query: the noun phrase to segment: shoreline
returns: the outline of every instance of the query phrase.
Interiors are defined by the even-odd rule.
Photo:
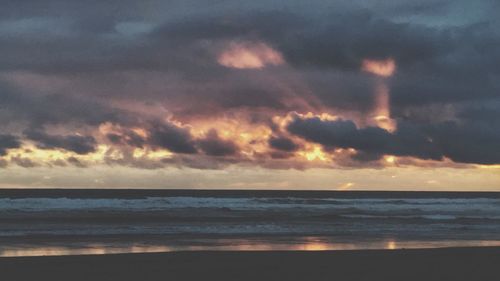
[[[177,280],[212,280],[217,281],[232,280],[236,281],[253,280],[404,280],[500,280],[500,247],[458,247],[452,248],[382,250],[301,251],[217,251],[115,254],[95,255],[24,257],[0,257],[0,272],[3,280]]]

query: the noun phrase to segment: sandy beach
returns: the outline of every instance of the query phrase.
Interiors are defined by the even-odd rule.
[[[295,252],[290,251],[280,252],[267,251],[259,252],[190,252],[71,256],[0,258],[1,280],[10,281],[39,280],[171,280],[239,280],[377,280],[427,280],[455,280],[500,280],[500,247],[479,247],[477,248],[457,248],[406,250],[382,250]]]

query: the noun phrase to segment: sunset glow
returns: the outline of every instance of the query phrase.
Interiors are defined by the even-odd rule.
[[[500,100],[497,70],[491,62],[498,61],[495,48],[482,48],[496,41],[495,28],[476,24],[497,20],[486,13],[478,12],[479,17],[455,16],[453,22],[443,16],[412,14],[408,3],[398,3],[393,12],[386,4],[372,4],[357,0],[340,5],[315,2],[306,5],[293,2],[279,5],[249,2],[242,6],[219,1],[210,9],[200,2],[187,7],[185,3],[149,3],[147,10],[123,3],[80,4],[70,0],[66,6],[55,3],[42,9],[37,5],[4,6],[5,16],[0,22],[0,40],[5,48],[0,56],[0,187],[87,187],[182,188],[283,188],[306,189],[500,190],[500,160],[498,126]],[[450,14],[469,10],[450,3]],[[476,11],[496,11],[494,7],[478,7]]]
[[[215,280],[220,281],[259,280],[457,280],[500,280],[500,52],[500,0],[316,1],[202,1],[150,1],[2,0],[0,19],[0,281],[33,280]]]
[[[228,48],[223,51],[218,58],[219,65],[220,64],[227,67],[239,69],[257,69],[265,67],[267,65],[279,65],[285,63],[280,53],[263,43],[231,43]]]
[[[390,77],[395,73],[396,69],[396,64],[394,60],[395,59],[390,58],[386,60],[376,60],[364,59],[362,63],[362,70],[382,77]]]

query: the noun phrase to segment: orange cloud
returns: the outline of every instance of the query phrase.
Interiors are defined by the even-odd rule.
[[[264,43],[236,43],[232,42],[219,56],[217,60],[219,64],[229,68],[244,69],[259,69],[264,67],[267,65],[279,65],[284,63],[284,59],[280,53]]]
[[[389,59],[383,60],[376,60],[364,59],[362,63],[362,68],[361,66],[362,71],[368,72],[382,77],[389,77],[393,75],[396,70],[396,64],[394,60],[395,59],[390,58]]]
[[[371,119],[368,123],[373,123],[377,126],[392,132],[396,130],[397,125],[395,120],[391,119],[390,116],[389,89],[385,82],[386,81],[377,81],[375,92],[375,104]],[[385,78],[392,76],[396,70],[396,64],[394,59],[390,58],[385,60],[376,60],[364,59],[360,70]]]
[[[390,111],[389,90],[387,86],[383,83],[379,82],[376,88],[375,97],[375,105],[373,113],[373,120],[378,127],[385,129],[392,132],[396,130],[397,125],[395,121],[390,118]]]

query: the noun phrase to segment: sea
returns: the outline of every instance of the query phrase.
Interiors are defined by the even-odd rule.
[[[387,192],[365,191],[281,191],[217,190],[170,190],[22,189],[0,189],[0,256],[31,256],[188,251],[289,251],[422,248],[485,246],[500,246],[500,193],[474,192]]]

